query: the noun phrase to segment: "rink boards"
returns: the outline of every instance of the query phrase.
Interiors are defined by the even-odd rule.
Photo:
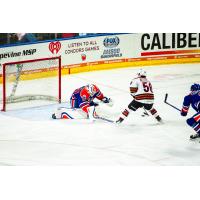
[[[64,65],[62,68],[62,75],[67,75],[71,74],[87,72],[92,71],[105,70],[121,68],[128,67],[139,67],[137,66],[146,67],[151,67],[159,65],[162,67],[162,65],[171,64],[180,64],[181,68],[181,64],[190,63],[200,63],[200,59],[197,54],[192,56],[194,57],[184,58],[173,59],[153,60],[143,60],[137,61],[129,61],[135,59],[124,59],[112,61],[108,61],[108,63],[93,63],[85,65],[77,65],[69,67],[69,66],[65,67]],[[20,77],[21,80],[32,80],[41,78],[45,78],[57,76],[58,70],[53,68],[51,69],[41,69],[34,71],[25,71]],[[0,83],[2,83],[2,75],[0,78]]]
[[[51,57],[61,56],[62,62],[62,75],[78,73],[91,71],[113,69],[126,67],[143,66],[150,66],[168,64],[195,63],[200,62],[200,34],[196,33],[137,33],[133,34],[117,34],[101,36],[80,38],[63,39],[52,41],[47,41],[14,46],[0,47],[0,83],[2,83],[2,64],[15,61],[37,59]],[[48,68],[45,66],[41,68],[39,67],[35,71],[25,70],[21,77],[22,80],[27,80],[55,76],[56,74],[53,67]]]

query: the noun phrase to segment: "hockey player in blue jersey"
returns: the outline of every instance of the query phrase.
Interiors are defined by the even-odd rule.
[[[190,118],[186,120],[187,124],[191,127],[193,128],[196,133],[190,136],[190,139],[193,139],[200,138],[200,85],[195,83],[191,86],[191,90],[190,94],[184,97],[183,106],[181,111],[181,115],[184,116],[186,116],[188,112],[190,105],[192,106],[192,107],[197,113]]]
[[[96,112],[93,112],[93,108],[91,113],[90,109],[92,107],[94,107],[98,105],[98,103],[96,103],[92,100],[97,99],[103,102],[104,103],[112,105],[111,104],[111,99],[104,96],[104,95],[97,86],[93,84],[89,84],[89,85],[84,86],[75,90],[72,95],[70,99],[71,107],[74,108],[81,108],[83,112],[85,112],[88,116],[90,118],[97,113]]]

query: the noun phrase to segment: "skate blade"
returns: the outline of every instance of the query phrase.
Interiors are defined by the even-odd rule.
[[[189,139],[191,142],[200,143],[200,138],[197,138],[193,139],[191,138]]]

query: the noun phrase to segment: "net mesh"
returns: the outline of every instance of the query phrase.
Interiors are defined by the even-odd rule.
[[[6,105],[7,109],[10,104],[22,102],[29,102],[34,100],[39,101],[44,101],[49,102],[54,101],[54,102],[59,100],[59,83],[58,79],[59,75],[59,59],[51,59],[53,60],[28,61],[27,63],[19,64],[21,63],[15,64],[5,64],[5,83]],[[3,104],[3,84],[1,90],[1,104]],[[32,105],[30,102],[28,107]]]

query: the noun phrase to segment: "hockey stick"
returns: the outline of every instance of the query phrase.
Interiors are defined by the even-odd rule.
[[[99,119],[107,122],[114,123],[114,121],[103,117],[97,116],[99,117],[95,117],[95,119]]]
[[[143,117],[150,116],[144,107],[143,110],[144,110],[142,115],[141,116]]]
[[[114,121],[100,116],[94,116],[95,119],[99,119],[107,122],[114,123]],[[67,107],[60,107],[57,109],[61,109],[59,110],[64,109],[69,110],[67,109],[72,110],[79,110],[79,109]],[[81,110],[81,109],[80,108],[80,110]]]
[[[166,93],[165,96],[164,103],[165,103],[170,106],[179,111],[182,111],[180,109],[173,105],[168,102],[167,103],[168,93]]]

